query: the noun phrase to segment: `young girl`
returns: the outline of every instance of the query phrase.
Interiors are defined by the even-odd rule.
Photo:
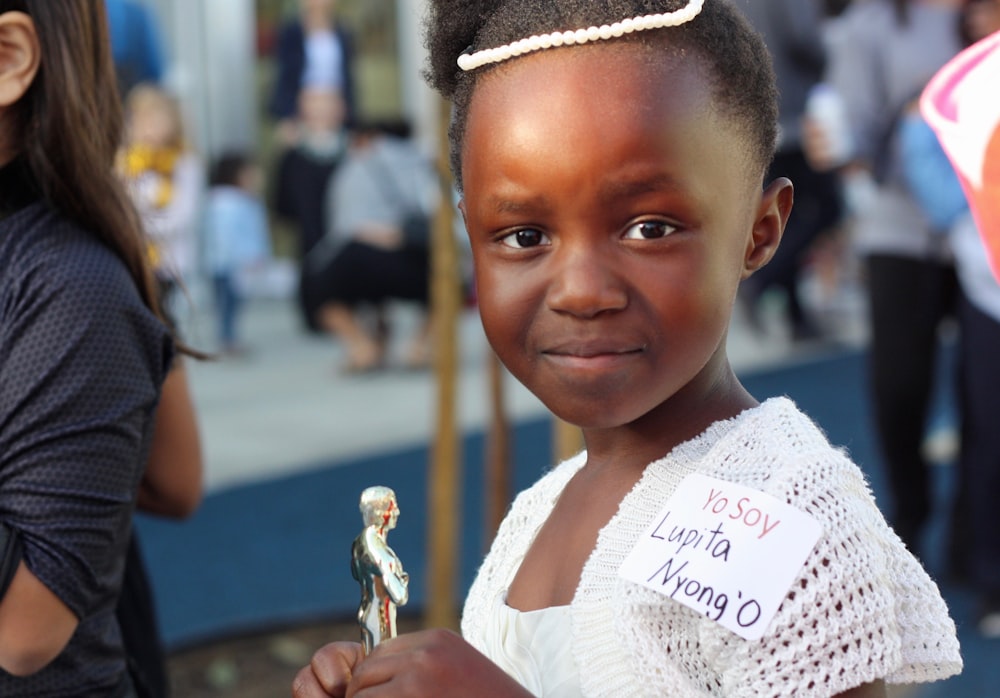
[[[133,509],[154,426],[154,412],[173,353],[172,339],[157,313],[156,295],[138,219],[112,167],[123,127],[120,99],[108,46],[104,3],[87,0],[0,0],[0,695],[7,697],[49,695],[133,696],[115,615]]]
[[[261,200],[262,174],[259,166],[247,155],[233,152],[221,155],[213,165],[204,213],[205,264],[212,277],[214,288],[221,350],[224,354],[237,355],[243,352],[243,347],[238,338],[237,327],[238,315],[244,300],[241,278],[253,268],[262,266],[271,255],[266,208]]]
[[[788,180],[762,183],[776,141],[776,90],[765,47],[728,0],[593,2],[589,0],[502,0],[480,3],[435,2],[428,23],[432,83],[453,101],[452,153],[476,267],[477,292],[486,335],[504,364],[558,416],[583,428],[587,450],[556,467],[515,500],[469,593],[462,620],[463,637],[439,629],[401,636],[379,646],[365,659],[355,643],[328,644],[296,678],[295,695],[467,695],[489,686],[489,695],[602,696],[885,696],[884,684],[936,680],[961,670],[955,628],[936,586],[882,518],[860,470],[786,397],[759,403],[738,382],[725,355],[727,329],[739,282],[770,260],[793,203]]]
[[[129,93],[126,100],[127,141],[118,163],[120,171],[126,180],[150,240],[149,253],[160,289],[161,302],[168,311],[174,303],[174,295],[194,271],[196,260],[196,232],[204,184],[203,169],[199,158],[188,142],[180,104],[172,94],[152,84],[139,84]]]

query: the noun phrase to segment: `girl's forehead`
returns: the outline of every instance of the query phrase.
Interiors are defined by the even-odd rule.
[[[150,100],[134,105],[130,112],[135,118],[142,118],[147,119],[152,118],[173,120],[173,110],[168,102]]]
[[[540,102],[551,105],[553,109],[570,110],[599,107],[616,107],[626,111],[643,110],[675,110],[705,107],[712,97],[712,87],[703,70],[703,63],[691,54],[684,56],[638,43],[610,42],[544,51],[512,60],[481,76],[474,90],[470,107],[470,118],[490,116],[493,111],[510,109],[523,113]],[[611,100],[618,100],[617,104],[606,104]]]
[[[682,188],[707,200],[715,187],[742,194],[744,152],[749,151],[744,130],[735,128],[718,104],[703,62],[653,52],[642,46],[610,45],[541,52],[534,56],[523,56],[481,76],[470,103],[461,154],[464,190],[472,197],[495,191],[546,191],[560,180],[562,189],[575,192],[581,202],[588,191],[603,200],[625,182],[633,185]]]

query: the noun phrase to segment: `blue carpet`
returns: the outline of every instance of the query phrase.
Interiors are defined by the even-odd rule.
[[[230,489],[209,496],[193,519],[178,524],[140,516],[137,523],[155,589],[165,642],[173,650],[228,636],[316,619],[351,616],[357,608],[358,589],[349,572],[350,545],[361,524],[357,503],[360,492],[372,483],[394,487],[402,506],[399,527],[389,537],[411,576],[409,613],[418,612],[426,600],[427,481],[428,453],[424,447],[381,454],[341,463],[324,463],[297,475]],[[822,426],[833,443],[844,446],[868,476],[879,504],[886,507],[884,484],[870,430],[863,355],[851,350],[802,363],[740,377],[757,399],[786,394]],[[958,624],[967,668],[961,677],[920,689],[918,698],[992,696],[1000,682],[1000,664],[994,660],[1000,643],[981,640],[974,631],[972,598],[967,592],[944,583],[942,588]],[[460,592],[464,595],[473,577],[484,547],[483,480],[484,437],[480,432],[463,438],[463,522],[460,538]],[[551,421],[543,419],[517,424],[511,433],[514,490],[530,485],[551,462]],[[936,468],[940,513],[928,535],[926,565],[938,577],[944,538],[944,515],[951,489],[951,468]],[[945,390],[937,403],[934,420],[948,421],[953,410]],[[942,362],[942,375],[949,371],[947,354]]]

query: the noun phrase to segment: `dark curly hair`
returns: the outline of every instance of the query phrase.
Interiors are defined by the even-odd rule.
[[[496,47],[533,35],[605,24],[645,14],[669,12],[683,7],[687,0],[431,0],[423,31],[429,59],[424,75],[430,85],[453,103],[453,113],[449,134],[452,170],[461,189],[461,152],[469,104],[478,80],[485,73],[503,69],[504,62],[465,72],[457,67],[457,58],[464,52]],[[777,92],[770,56],[762,39],[730,0],[707,0],[696,19],[678,27],[636,32],[611,41],[629,41],[676,55],[697,55],[706,63],[719,109],[746,138],[753,164],[764,173],[773,156],[777,135]]]

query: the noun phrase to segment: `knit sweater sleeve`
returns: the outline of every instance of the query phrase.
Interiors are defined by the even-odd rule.
[[[575,655],[579,666],[589,667],[582,677],[586,694],[742,696],[831,696],[880,677],[893,684],[938,680],[961,671],[961,662],[954,624],[935,584],[886,524],[859,469],[843,453],[831,447],[817,427],[784,398],[738,417],[735,424],[705,452],[675,452],[665,461],[651,465],[646,476],[599,538],[598,546],[585,568],[575,605],[574,626]],[[616,571],[635,540],[686,473],[697,472],[754,487],[801,509],[821,522],[824,531],[761,640],[746,641],[702,615],[655,592],[623,580]],[[629,523],[630,512],[644,512]]]

